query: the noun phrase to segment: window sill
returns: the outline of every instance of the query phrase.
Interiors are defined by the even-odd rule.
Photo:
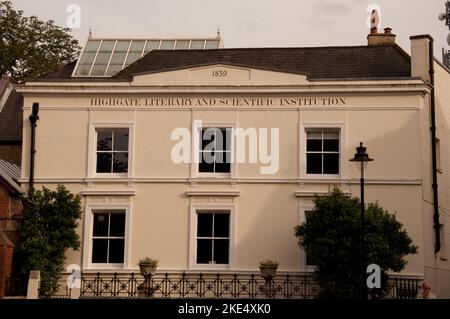
[[[228,264],[194,264],[189,267],[189,270],[203,271],[214,270],[230,270],[230,265]]]
[[[109,271],[120,270],[124,270],[124,264],[108,264],[96,263],[94,264],[89,264],[85,270],[96,270]]]
[[[230,179],[231,177],[231,173],[197,173],[198,174],[194,177],[196,178],[201,179]]]
[[[330,179],[337,180],[342,179],[342,176],[339,174],[304,174],[302,177],[302,179],[308,179],[325,180]]]

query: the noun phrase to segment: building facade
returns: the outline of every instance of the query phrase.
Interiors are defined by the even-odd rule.
[[[277,259],[280,272],[305,273],[313,271],[294,235],[294,227],[304,221],[306,213],[313,208],[314,194],[326,194],[333,185],[353,196],[359,196],[359,170],[349,162],[361,140],[374,160],[366,170],[366,202],[378,202],[402,221],[419,252],[407,257],[408,264],[400,276],[427,281],[439,297],[450,297],[450,267],[447,260],[448,212],[448,141],[447,112],[449,101],[445,93],[450,84],[448,69],[435,62],[435,87],[430,83],[428,37],[412,38],[412,58],[395,44],[395,36],[388,30],[369,35],[369,45],[350,47],[228,49],[155,50],[144,54],[134,62],[108,71],[122,52],[119,48],[128,46],[125,56],[130,54],[134,45],[143,51],[146,45],[90,38],[79,61],[43,78],[21,85],[18,90],[24,95],[24,119],[21,181],[26,189],[29,181],[30,126],[27,119],[35,102],[40,104],[36,135],[35,187],[63,184],[83,199],[83,217],[78,231],[82,241],[82,251],[68,253],[67,263],[79,265],[84,272],[137,272],[139,259],[147,257],[157,258],[161,272],[198,272],[245,273],[257,271],[260,260]],[[440,249],[436,254],[430,117],[432,87],[435,91],[437,115]]]

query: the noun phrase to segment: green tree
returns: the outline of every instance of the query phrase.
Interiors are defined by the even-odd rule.
[[[52,71],[64,64],[66,64],[76,59],[80,49],[77,40],[72,38],[69,33],[70,29],[60,27],[54,24],[53,20],[45,21],[41,21],[35,16],[27,17],[23,15],[23,11],[14,9],[10,1],[0,1],[0,75],[8,75],[20,82],[28,78],[36,78]]]
[[[80,244],[79,236],[76,231],[81,214],[81,204],[80,197],[74,195],[62,185],[59,185],[56,190],[51,190],[45,187],[41,190],[35,191],[34,189],[24,204],[22,224],[21,226],[23,239],[21,243],[17,248],[16,257],[16,265],[19,272],[18,276],[27,276],[31,270],[41,270],[41,287],[40,291],[41,295],[48,296],[54,293],[58,287],[57,283],[61,273],[64,269],[65,254],[67,249],[79,250]]]
[[[315,196],[315,208],[308,216],[307,223],[296,226],[295,232],[299,245],[304,248],[315,265],[315,277],[322,289],[319,298],[355,298],[359,296],[362,282],[360,216],[360,199],[346,196],[336,186],[325,196]],[[382,271],[382,288],[370,291],[374,297],[381,297],[387,293],[388,271],[399,272],[404,268],[407,262],[404,257],[409,254],[415,254],[417,251],[402,224],[391,214],[376,203],[368,205],[365,209],[365,254],[364,259],[366,265],[373,263],[379,265]]]

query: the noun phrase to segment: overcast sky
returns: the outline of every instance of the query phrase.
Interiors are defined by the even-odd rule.
[[[82,43],[87,39],[89,27],[93,30],[94,37],[188,37],[215,36],[219,26],[226,47],[321,46],[354,45],[365,45],[368,31],[366,21],[369,15],[366,8],[372,4],[377,4],[381,9],[381,28],[390,26],[397,37],[397,43],[409,52],[410,43],[409,36],[420,34],[430,34],[435,38],[436,57],[441,58],[441,47],[448,47],[446,41],[449,31],[444,22],[438,20],[437,15],[445,9],[445,0],[270,0],[109,0],[13,0],[14,8],[23,10],[26,15],[36,15],[42,20],[54,19],[58,25],[66,25],[69,14],[67,10],[70,4],[77,4],[81,10],[80,28],[73,29],[72,33]]]

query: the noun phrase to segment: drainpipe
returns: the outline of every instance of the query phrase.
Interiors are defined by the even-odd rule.
[[[440,238],[439,206],[438,195],[437,163],[436,146],[436,134],[435,111],[435,99],[434,76],[434,52],[433,48],[434,42],[433,38],[429,37],[429,73],[431,88],[431,128],[430,126],[431,134],[432,158],[432,185],[433,193],[434,213],[433,217],[435,233],[435,255],[439,252],[441,247]]]
[[[35,137],[36,123],[39,118],[38,114],[39,110],[39,103],[34,102],[32,106],[32,112],[29,118],[31,126],[31,133],[30,154],[30,164],[29,185],[29,193],[31,194],[32,191],[34,187],[34,170],[35,152],[36,154],[35,145]]]

